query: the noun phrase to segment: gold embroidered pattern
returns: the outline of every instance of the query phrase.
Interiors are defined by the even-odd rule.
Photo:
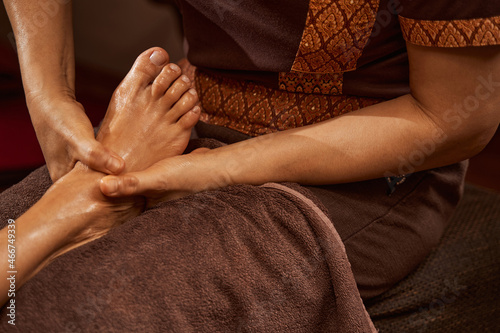
[[[483,46],[492,45],[496,45],[500,44],[500,16],[488,18],[484,18],[464,20],[440,21],[417,20],[406,18],[399,16],[400,23],[405,40],[416,45],[426,46],[447,47]]]
[[[381,99],[363,98],[348,96],[338,96],[317,94],[293,93],[277,89],[268,88],[250,81],[241,81],[213,75],[197,70],[195,78],[195,86],[198,92],[202,109],[201,121],[230,128],[252,136],[256,136],[264,134],[308,125],[329,119],[336,116],[381,102]]]
[[[298,73],[293,72],[289,73],[279,73],[279,88],[291,92],[295,92],[313,94],[319,94],[342,95],[342,89],[343,77],[342,73],[326,74]]]
[[[380,0],[310,0],[309,10],[304,31],[297,55],[291,70],[297,72],[322,73],[338,73],[355,69],[358,60],[370,36],[376,17]]]

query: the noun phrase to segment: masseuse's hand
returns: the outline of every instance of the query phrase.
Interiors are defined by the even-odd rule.
[[[124,169],[125,164],[122,158],[115,154],[95,140],[93,127],[84,110],[83,106],[71,97],[54,97],[45,95],[29,96],[28,103],[33,124],[49,170],[52,180],[56,181],[73,169],[75,163],[79,161],[93,169],[108,174],[118,174]]]
[[[124,163],[117,155],[115,159],[111,153],[95,140],[92,126],[81,105],[74,98],[75,84],[75,75],[71,1],[33,1],[3,0],[14,32],[26,99],[32,121],[48,167],[52,180],[56,181],[71,170],[78,160],[93,169],[106,173],[120,173],[124,168]],[[44,23],[33,26],[33,20]]]
[[[101,192],[108,197],[144,196],[147,200],[147,207],[150,207],[160,202],[179,198],[191,194],[227,185],[225,178],[216,176],[221,174],[219,170],[212,172],[207,172],[211,167],[204,163],[205,158],[204,154],[210,150],[206,148],[200,148],[189,154],[176,156],[159,161],[143,171],[126,173],[118,176],[107,176],[101,179],[100,186]],[[203,168],[204,172],[200,172]]]

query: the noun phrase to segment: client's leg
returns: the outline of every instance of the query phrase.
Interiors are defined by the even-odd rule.
[[[103,235],[113,227],[140,213],[144,204],[141,199],[110,200],[102,196],[98,188],[98,181],[103,175],[77,164],[76,168],[50,187],[40,201],[8,227],[0,231],[0,267],[3,276],[8,271],[16,271],[16,289],[57,256]],[[98,136],[103,143],[124,157],[128,170],[140,170],[162,159],[182,152],[187,144],[191,129],[198,119],[196,94],[189,90],[190,82],[184,76],[180,76],[180,69],[175,65],[167,65],[168,56],[165,51],[157,48],[146,51],[140,56],[127,76],[117,89],[110,104],[102,129]],[[0,282],[1,304],[7,300],[8,281],[5,276]],[[7,267],[8,253],[12,254],[15,250],[15,260]]]

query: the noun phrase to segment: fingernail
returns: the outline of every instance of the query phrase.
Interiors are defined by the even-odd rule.
[[[176,72],[180,72],[180,67],[175,64],[171,63],[170,65],[169,63],[169,68],[174,71]]]
[[[190,89],[189,92],[191,94],[194,96],[197,96],[197,93],[195,89]]]
[[[189,83],[190,83],[190,79],[185,75],[182,75],[181,78],[184,82]]]
[[[118,182],[116,179],[116,178],[107,177],[102,180],[104,183],[106,187],[108,194],[114,194],[118,189]]]
[[[154,51],[152,55],[150,57],[150,61],[157,66],[160,66],[164,64],[167,60],[167,58],[163,52],[158,51]]]
[[[192,112],[196,114],[199,113],[200,113],[201,109],[199,106],[195,106],[192,110]]]
[[[122,161],[119,159],[115,157],[112,157],[112,158],[108,160],[108,169],[112,172],[117,172],[121,169],[122,165]]]

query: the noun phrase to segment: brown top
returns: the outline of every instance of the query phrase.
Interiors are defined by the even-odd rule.
[[[197,67],[196,84],[199,91],[204,114],[202,119],[210,123],[229,127],[250,135],[256,135],[314,123],[388,99],[409,93],[409,70],[405,41],[423,46],[454,47],[493,45],[500,44],[500,1],[482,0],[437,0],[433,1],[415,0],[299,0],[292,1],[274,0],[218,0],[176,0],[184,18],[185,33],[189,44],[188,60]]]

